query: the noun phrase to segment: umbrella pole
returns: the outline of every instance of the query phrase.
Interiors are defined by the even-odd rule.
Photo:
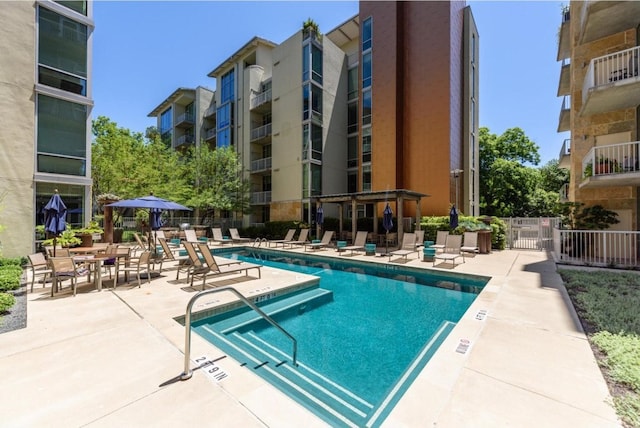
[[[388,256],[389,255],[388,250],[388,230],[386,230],[386,237],[385,235],[386,247],[385,256]]]

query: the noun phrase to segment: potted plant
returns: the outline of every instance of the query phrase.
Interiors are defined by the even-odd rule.
[[[617,172],[617,160],[611,160],[608,158],[601,156],[598,160],[595,170],[595,175],[603,174],[607,174]]]
[[[55,244],[66,248],[80,245],[83,241],[78,237],[76,235],[76,231],[71,228],[71,226],[67,225],[66,230],[62,232],[59,236],[55,238]],[[54,246],[54,238],[50,238],[43,241],[42,244],[44,246]]]
[[[97,221],[93,220],[88,223],[86,227],[79,229],[75,230],[75,234],[81,239],[81,245],[89,247],[93,245],[94,236],[95,238],[100,239],[102,234],[104,231],[99,225]]]
[[[586,166],[583,173],[584,178],[587,178],[593,176],[593,163],[591,162],[589,162]]]

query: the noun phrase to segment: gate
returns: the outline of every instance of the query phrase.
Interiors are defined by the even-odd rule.
[[[507,224],[506,236],[507,240],[506,244],[508,248],[513,249],[553,250],[553,229],[560,226],[560,218],[549,217],[527,218],[515,217],[517,218],[500,218]]]

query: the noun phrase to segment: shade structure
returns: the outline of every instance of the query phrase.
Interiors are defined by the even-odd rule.
[[[458,225],[458,213],[456,208],[454,204],[450,211],[449,215],[450,219],[449,218],[450,227],[451,229],[455,229]]]
[[[56,190],[48,202],[43,209],[45,216],[45,231],[53,235],[53,255],[55,256],[57,241],[57,236],[66,229],[66,218],[67,208],[62,199]]]
[[[175,202],[157,197],[152,194],[151,195],[132,199],[121,200],[107,205],[111,207],[130,208],[149,209],[150,211],[149,215],[150,225],[152,230],[158,230],[162,225],[160,217],[160,213],[164,210],[182,210],[191,211],[191,209]],[[149,242],[150,248],[152,243],[150,238]],[[155,217],[156,223],[154,226],[154,218]]]
[[[393,228],[393,212],[388,202],[383,212],[383,227],[386,231],[386,249],[385,256],[388,255],[388,235],[389,231]]]

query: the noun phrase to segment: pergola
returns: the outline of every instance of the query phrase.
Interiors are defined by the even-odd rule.
[[[324,203],[334,203],[338,204],[339,212],[339,229],[343,231],[343,208],[345,204],[351,203],[352,207],[352,213],[357,213],[357,204],[388,202],[396,201],[397,213],[396,211],[398,237],[401,237],[403,233],[403,205],[405,201],[415,201],[416,205],[416,220],[417,228],[420,229],[420,202],[423,197],[428,197],[429,195],[403,189],[394,190],[363,192],[342,194],[326,195],[315,197],[316,205],[316,209]],[[377,234],[378,222],[378,210],[374,208],[373,232]],[[352,237],[357,231],[357,220],[356,215],[352,215]],[[320,226],[316,225],[316,234],[320,233]]]

